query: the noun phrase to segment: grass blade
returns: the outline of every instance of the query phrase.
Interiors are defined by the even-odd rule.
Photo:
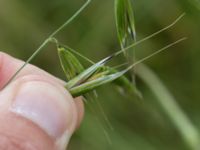
[[[140,64],[137,69],[137,73],[139,76],[147,85],[149,87],[156,97],[159,103],[168,117],[177,129],[185,142],[191,150],[198,150],[199,148],[199,139],[200,137],[198,128],[196,128],[188,117],[179,106],[174,97],[165,86],[156,74],[150,69],[147,66]]]

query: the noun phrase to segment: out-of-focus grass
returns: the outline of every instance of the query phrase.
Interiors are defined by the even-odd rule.
[[[179,15],[183,12],[186,12],[186,17],[173,28],[146,42],[141,45],[136,47],[138,57],[142,57],[146,54],[158,49],[167,43],[172,42],[176,39],[183,36],[188,36],[188,40],[149,60],[145,63],[152,68],[163,81],[170,91],[176,98],[177,102],[187,115],[196,127],[200,128],[200,121],[199,117],[200,109],[200,96],[199,92],[200,88],[200,71],[199,67],[200,63],[200,46],[199,42],[200,28],[200,19],[199,2],[195,0],[170,0],[166,1],[160,0],[149,1],[141,0],[134,0],[134,4],[136,24],[137,38],[140,39],[162,28],[170,23]],[[106,126],[103,120],[97,121],[95,117],[102,118],[99,110],[98,114],[93,112],[86,105],[86,114],[82,125],[73,137],[69,147],[70,150],[94,150],[110,149],[117,150],[186,150],[188,149],[176,129],[171,123],[149,89],[138,79],[138,86],[144,96],[144,100],[140,102],[125,98],[118,93],[110,86],[103,87],[98,90],[99,94],[98,100],[104,109],[106,114],[110,120],[114,129],[113,131]],[[26,1],[9,0],[5,1],[0,1],[0,49],[16,57],[26,60],[46,37],[47,35],[68,18],[79,8],[84,1],[66,1],[62,0],[52,1],[44,1],[34,0]],[[56,37],[61,41],[69,45],[83,54],[96,61],[106,56],[119,48],[114,20],[114,1],[102,0],[93,0],[90,6],[70,25],[61,33]],[[56,51],[54,45],[49,45],[33,62],[33,63],[59,77],[64,78],[56,56],[55,58]],[[110,145],[103,132],[105,127],[112,142]],[[89,102],[90,105],[98,110],[98,108],[95,102]],[[110,92],[111,87],[113,92]]]

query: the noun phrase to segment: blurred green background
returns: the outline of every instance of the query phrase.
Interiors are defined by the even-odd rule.
[[[167,44],[174,41],[180,37],[187,36],[188,40],[183,42],[156,56],[145,62],[162,80],[163,82],[176,99],[178,103],[193,124],[198,130],[200,127],[200,96],[199,92],[200,88],[200,71],[199,67],[200,63],[200,46],[199,42],[200,28],[200,2],[197,0],[153,0],[149,1],[143,0],[133,0],[137,34],[137,38],[141,39],[150,34],[166,26],[176,19],[181,13],[186,12],[186,16],[177,24],[172,28],[136,47],[137,58],[141,58]],[[111,85],[104,86],[98,89],[99,96],[97,101],[93,100],[89,101],[86,105],[86,113],[83,123],[80,128],[73,137],[69,145],[69,150],[169,150],[185,150],[189,149],[178,131],[167,116],[158,102],[148,87],[139,79],[137,79],[138,88],[140,89],[144,97],[144,101],[139,101],[124,97],[117,92]],[[0,0],[0,50],[20,59],[26,60],[43,41],[53,31],[75,12],[85,1],[81,0],[27,0]],[[114,0],[93,0],[88,8],[74,21],[63,31],[56,36],[61,42],[70,46],[96,62],[120,48],[117,37],[114,16]],[[56,54],[56,50],[54,44],[50,44],[31,62],[36,65],[60,78],[65,79],[58,61]],[[102,110],[98,107],[98,100],[111,124],[112,128],[106,122]],[[121,59],[116,59],[116,63],[120,63]]]

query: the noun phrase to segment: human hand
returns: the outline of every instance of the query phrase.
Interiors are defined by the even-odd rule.
[[[5,54],[0,52],[0,118],[0,149],[5,150],[65,150],[70,138],[74,131],[79,125],[83,116],[83,112],[84,112],[82,100],[78,97],[75,101],[64,87],[64,82],[32,65],[26,66],[20,73],[13,82],[10,83],[7,87],[2,90],[3,87],[11,77],[23,63],[23,62]]]

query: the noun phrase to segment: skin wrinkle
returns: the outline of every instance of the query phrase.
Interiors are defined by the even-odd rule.
[[[12,150],[10,149],[15,150],[39,150],[39,148],[35,145],[32,144],[34,143],[27,141],[25,138],[24,140],[18,137],[9,135],[4,133],[0,133],[0,149],[5,150]]]
[[[55,150],[55,145],[53,139],[46,134],[43,130],[36,125],[30,121],[24,118],[10,112],[6,112],[1,116],[0,117],[0,123],[1,121],[0,127],[0,150],[47,150]],[[5,149],[10,146],[13,146],[9,149]],[[1,148],[2,145],[3,148]],[[14,148],[16,147],[17,149]]]

